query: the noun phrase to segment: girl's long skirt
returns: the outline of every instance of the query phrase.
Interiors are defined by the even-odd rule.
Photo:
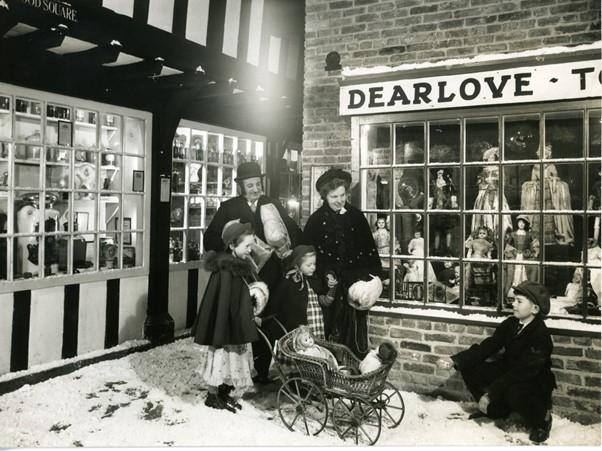
[[[222,384],[227,384],[235,387],[231,395],[237,398],[241,397],[244,393],[252,390],[253,386],[252,378],[255,374],[251,343],[239,345],[226,345],[222,348],[217,349],[211,346],[199,345],[201,353],[201,363],[196,371],[200,374],[202,383],[206,385],[216,387]]]

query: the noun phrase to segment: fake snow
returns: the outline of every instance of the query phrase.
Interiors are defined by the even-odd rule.
[[[77,447],[192,446],[227,445],[231,446],[274,445],[316,446],[353,445],[339,439],[330,423],[318,436],[310,437],[298,432],[292,432],[284,427],[278,415],[276,395],[279,384],[263,385],[258,392],[249,394],[242,402],[243,409],[235,414],[204,406],[205,391],[199,384],[195,369],[198,364],[198,349],[189,337],[145,352],[132,354],[119,360],[107,361],[88,366],[70,374],[62,376],[0,396],[0,447]],[[377,445],[490,445],[529,444],[528,431],[513,419],[495,423],[490,419],[468,420],[468,416],[475,408],[474,403],[459,403],[402,392],[406,407],[405,417],[396,429],[383,428]],[[550,445],[600,445],[600,425],[580,425],[555,416],[550,438],[546,443]]]
[[[402,64],[394,67],[384,66],[378,66],[367,68],[351,68],[347,67],[343,68],[342,75],[346,77],[381,74],[386,73],[438,67],[445,66],[452,66],[476,63],[490,61],[499,61],[517,58],[533,57],[582,51],[597,49],[602,49],[602,41],[598,41],[594,43],[571,47],[561,46],[530,50],[526,51],[501,54],[482,54],[468,58],[451,59],[433,62],[411,63]]]

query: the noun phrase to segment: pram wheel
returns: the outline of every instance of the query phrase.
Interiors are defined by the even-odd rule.
[[[380,435],[381,429],[381,417],[380,410],[373,404],[364,400],[348,398],[339,398],[334,403],[332,416],[335,429],[342,440],[352,439],[356,445],[372,445],[376,443]]]
[[[380,409],[381,413],[382,423],[389,428],[396,428],[401,422],[405,413],[405,405],[400,392],[394,385],[389,382],[386,382],[383,391],[377,396],[373,402],[376,407]]]
[[[300,430],[304,432],[308,435],[317,435],[323,430],[328,420],[328,405],[323,392],[317,385],[310,381],[299,377],[289,378],[279,389],[277,400],[279,413],[282,420],[286,427],[291,431]]]

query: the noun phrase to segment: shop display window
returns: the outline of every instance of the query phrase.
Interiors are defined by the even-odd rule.
[[[500,107],[493,112],[487,108],[477,111],[460,110],[358,118],[359,153],[358,157],[361,188],[361,205],[371,225],[383,264],[384,295],[394,304],[430,304],[446,308],[509,311],[514,297],[513,287],[526,279],[546,284],[552,295],[552,316],[600,317],[602,283],[601,279],[600,224],[601,203],[600,108],[590,101],[553,104]]]
[[[171,230],[170,239],[170,263],[181,263],[199,261],[203,252],[202,245],[204,231],[211,222],[221,202],[237,195],[237,186],[235,182],[237,166],[242,162],[255,161],[265,170],[264,153],[264,138],[256,136],[252,136],[232,130],[218,128],[203,124],[186,121],[182,121],[176,131],[172,146],[172,163],[170,221]]]
[[[131,116],[118,107],[103,111],[104,106],[87,107],[85,101],[63,97],[55,102],[48,93],[40,93],[38,98],[23,97],[6,92],[0,95],[0,212],[0,279],[8,281],[72,275],[87,272],[143,266],[145,201],[143,189],[135,189],[133,171],[145,172],[146,119]]]

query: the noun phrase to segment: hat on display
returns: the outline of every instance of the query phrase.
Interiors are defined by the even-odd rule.
[[[249,223],[241,223],[239,218],[235,220],[232,220],[226,223],[222,231],[221,237],[226,247],[233,242],[241,235],[245,233],[248,234],[253,234],[253,226]]]
[[[340,179],[344,181],[350,185],[352,179],[351,174],[341,169],[335,168],[331,168],[328,170],[317,179],[315,187],[317,191],[320,191],[323,186],[328,183],[334,179]]]
[[[530,301],[539,306],[541,315],[546,316],[550,310],[550,293],[544,286],[536,282],[526,280],[513,288],[515,295],[518,294],[527,297]]]
[[[528,224],[530,225],[530,221],[527,215],[522,214],[518,216],[517,217],[517,222],[518,220],[522,220],[524,221]]]
[[[297,245],[292,251],[290,255],[287,260],[287,267],[290,268],[297,266],[301,262],[302,257],[309,253],[316,253],[314,246],[310,245]]]
[[[239,165],[237,169],[237,176],[234,180],[237,182],[250,178],[258,177],[262,177],[266,174],[262,174],[259,164],[252,162],[244,162]]]

